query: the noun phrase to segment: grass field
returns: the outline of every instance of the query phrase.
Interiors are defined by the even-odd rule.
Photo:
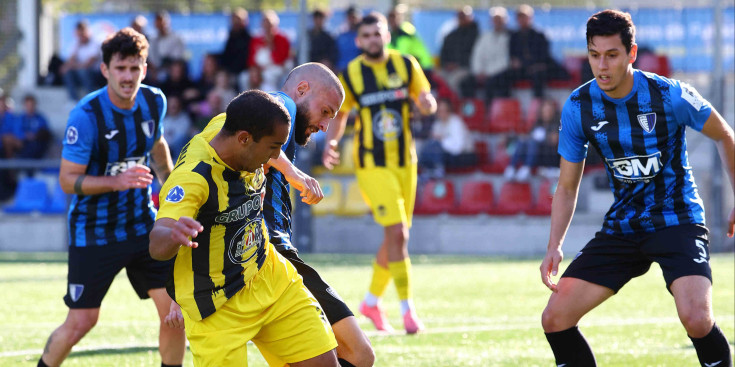
[[[540,315],[550,294],[539,280],[538,259],[525,260],[478,257],[418,256],[413,259],[417,310],[428,327],[428,332],[414,336],[378,334],[364,318],[357,317],[371,339],[378,358],[377,366],[552,366],[553,358],[540,326]],[[698,366],[695,352],[676,316],[673,299],[665,289],[660,269],[655,264],[647,274],[632,281],[616,296],[583,319],[580,325],[595,352],[600,366]],[[67,311],[62,299],[65,293],[67,269],[64,254],[16,254],[0,253],[0,289],[5,309],[0,315],[0,366],[34,366],[50,332],[62,322]],[[63,366],[157,366],[161,363],[156,349],[158,324],[152,301],[138,301],[125,276],[120,274],[103,303],[100,321],[75,349]],[[368,285],[371,258],[367,256],[339,255],[305,255],[306,259],[337,289],[352,308],[356,308]],[[735,339],[735,265],[733,254],[713,255],[715,317],[731,342]],[[385,302],[392,323],[397,329],[401,326],[395,292],[391,286]],[[267,366],[258,351],[249,346],[249,366]],[[187,352],[185,366],[192,366],[191,354]]]

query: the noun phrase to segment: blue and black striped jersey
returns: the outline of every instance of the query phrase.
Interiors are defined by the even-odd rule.
[[[279,250],[293,248],[291,240],[291,218],[292,206],[290,196],[290,186],[285,177],[282,173],[272,167],[266,175],[266,191],[263,208],[263,214],[268,230],[271,243]],[[284,93],[279,91],[269,93],[282,102],[288,111],[291,118],[291,129],[287,141],[281,148],[291,162],[294,162],[296,145],[295,139],[296,111],[296,104],[289,96]]]
[[[97,176],[113,176],[138,163],[149,165],[151,147],[162,136],[163,128],[161,123],[166,110],[166,98],[159,89],[141,84],[133,108],[128,110],[120,109],[112,104],[106,87],[86,95],[70,113],[63,145],[62,157],[71,162],[88,166],[85,174]],[[152,228],[156,213],[150,198],[152,188],[134,189],[97,195],[74,195],[70,206],[68,218],[70,246],[86,246],[105,245],[130,239],[148,234]]]
[[[563,108],[560,129],[559,154],[570,162],[581,162],[586,156],[589,141],[604,160],[610,187],[614,194],[614,202],[605,216],[602,230],[609,234],[631,234],[657,231],[670,226],[685,224],[705,224],[704,210],[687,156],[686,125],[700,132],[713,109],[711,105],[699,95],[695,89],[682,82],[634,69],[634,85],[632,91],[625,97],[618,99],[609,98],[593,80],[576,89],[569,97]]]

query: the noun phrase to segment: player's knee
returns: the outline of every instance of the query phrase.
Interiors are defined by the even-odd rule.
[[[390,242],[402,245],[407,243],[409,238],[409,233],[407,227],[402,225],[395,225],[387,228],[387,235],[393,240]]]
[[[689,336],[696,338],[700,338],[706,336],[712,329],[714,322],[710,312],[705,309],[692,309],[684,312],[680,312],[679,316],[681,321]]]
[[[565,323],[564,316],[554,308],[550,306],[547,306],[542,313],[542,326],[545,333],[561,331],[567,329],[572,326],[567,326],[568,322]]]
[[[348,360],[352,363],[357,367],[370,367],[374,365],[375,361],[375,354],[373,348],[368,342],[358,345],[353,358]]]
[[[68,320],[66,324],[67,332],[68,337],[71,342],[75,344],[80,340],[96,325],[98,318],[90,316],[84,316],[86,317],[81,317],[70,320]]]

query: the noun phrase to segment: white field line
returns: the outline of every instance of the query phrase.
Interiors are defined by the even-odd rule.
[[[430,327],[421,334],[445,334],[505,330],[524,330],[537,329],[541,330],[540,320],[528,318],[527,321],[502,319],[492,320],[494,324],[477,324],[475,319],[466,320],[476,324],[472,326],[440,327]],[[581,322],[582,327],[612,326],[658,324],[679,324],[679,319],[675,317],[662,317],[658,318],[628,318],[624,319],[612,318],[596,318]],[[157,344],[110,344],[95,346],[75,347],[72,352],[141,348],[157,348]],[[0,358],[15,357],[29,355],[40,355],[41,349],[20,350],[0,352]],[[364,332],[370,337],[379,337],[405,335],[405,333],[398,331],[391,333],[381,332],[373,330],[368,330]],[[717,321],[722,323],[735,321],[735,316],[731,315],[719,316]],[[122,326],[133,324],[149,324],[156,327],[157,323],[149,322],[118,322],[114,325]],[[430,326],[432,319],[425,319]],[[484,319],[485,323],[490,320]],[[30,327],[26,323],[25,327]]]

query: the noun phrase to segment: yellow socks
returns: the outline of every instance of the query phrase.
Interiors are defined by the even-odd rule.
[[[381,266],[377,262],[373,261],[373,274],[371,282],[369,289],[369,292],[376,297],[379,298],[383,296],[386,290],[391,279],[392,271]]]
[[[411,298],[411,263],[408,257],[403,260],[395,262],[389,262],[389,272],[393,279],[400,300],[407,300]]]

